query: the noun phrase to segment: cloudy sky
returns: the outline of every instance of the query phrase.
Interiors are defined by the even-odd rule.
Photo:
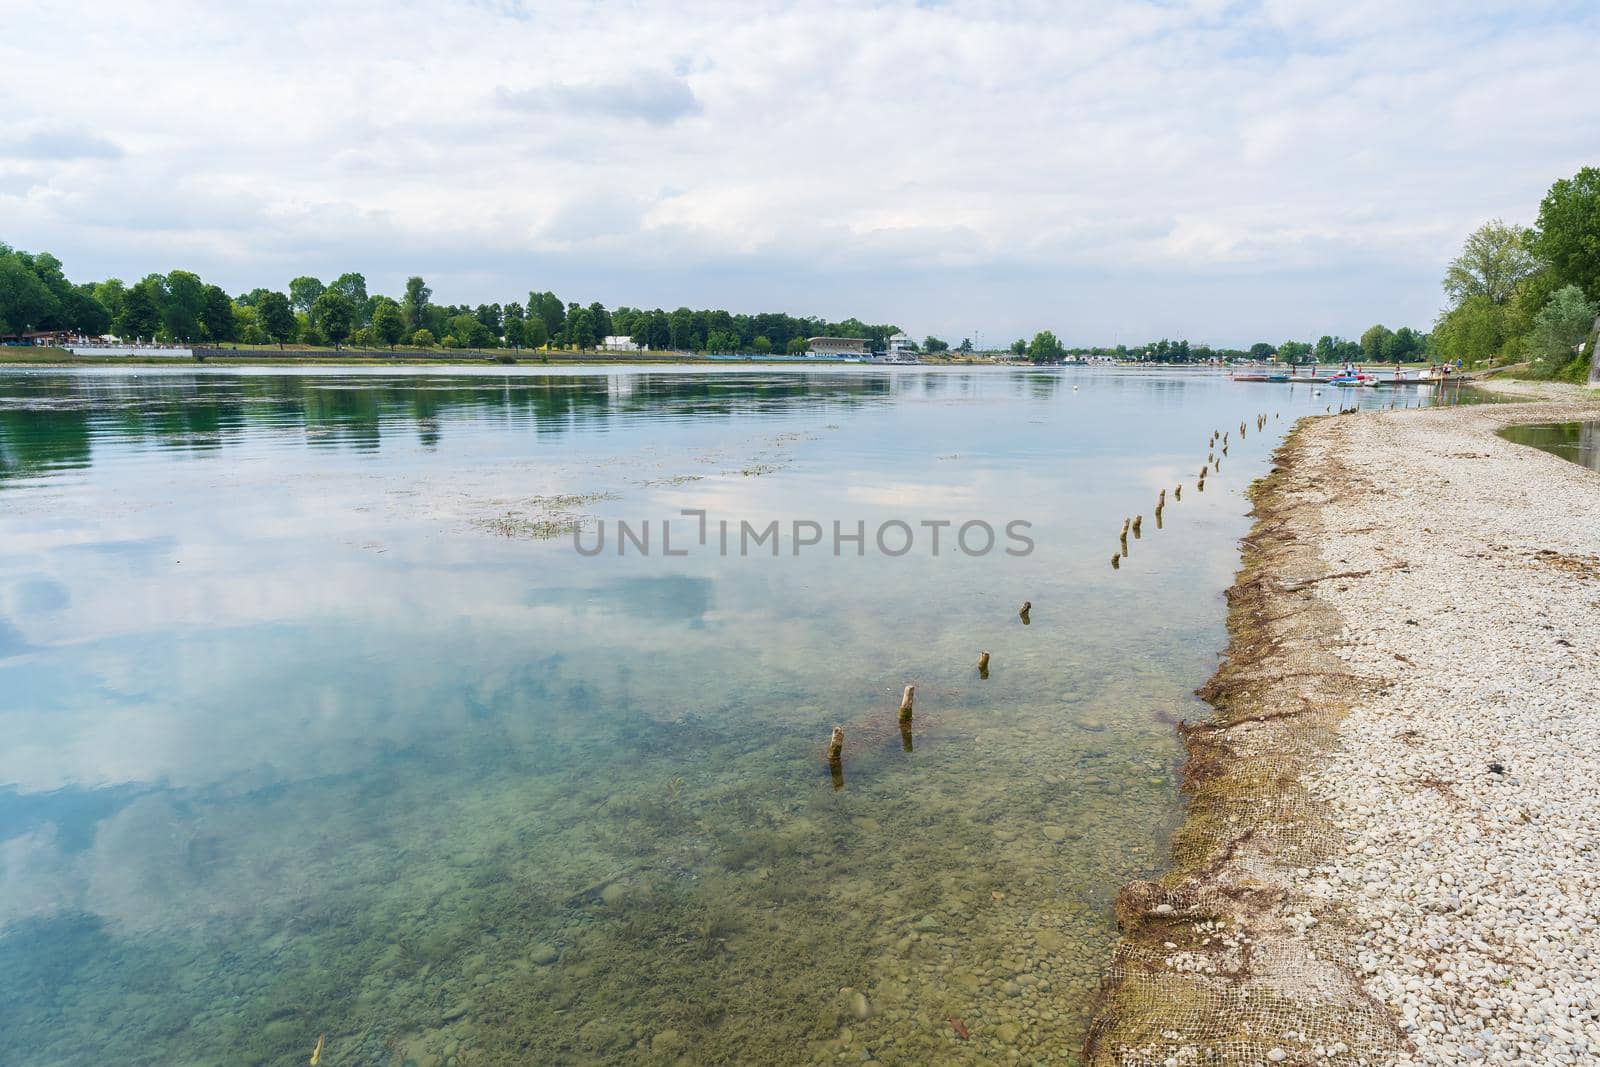
[[[1577,2],[1204,0],[1140,3],[695,3],[478,0],[357,4],[334,0],[253,5],[92,0],[56,5],[0,0],[0,241],[58,254],[75,280],[189,268],[233,291],[358,269],[375,290],[397,293],[407,274],[425,274],[441,302],[512,301],[535,287],[588,303],[774,310],[893,322],[914,333],[1000,342],[1047,327],[1076,343],[1136,342],[1164,335],[1220,344],[1356,333],[1373,323],[1428,325],[1438,308],[1441,269],[1470,228],[1493,216],[1529,223],[1549,182],[1599,161],[1600,4]]]

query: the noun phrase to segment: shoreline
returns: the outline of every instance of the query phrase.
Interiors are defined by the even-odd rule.
[[[1121,937],[1083,1046],[1085,1064],[1330,1063],[1589,1062],[1600,1050],[1600,990],[1583,962],[1600,949],[1594,905],[1600,870],[1587,851],[1600,843],[1600,723],[1578,713],[1600,705],[1600,668],[1593,619],[1600,602],[1600,474],[1495,435],[1506,424],[1600,418],[1600,397],[1575,387],[1496,382],[1493,391],[1535,402],[1304,418],[1275,453],[1273,472],[1251,488],[1254,522],[1229,599],[1227,657],[1200,692],[1216,709],[1210,721],[1184,726],[1186,816],[1173,841],[1171,869],[1158,880],[1127,885],[1115,905]]]

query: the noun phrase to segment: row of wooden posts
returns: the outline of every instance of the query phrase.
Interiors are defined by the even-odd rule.
[[[1220,473],[1220,458],[1216,453],[1220,438],[1220,451],[1223,456],[1228,454],[1229,432],[1214,431],[1207,446],[1213,449],[1200,469],[1196,489],[1203,492],[1208,471]],[[845,731],[837,724],[832,731],[827,749],[827,761],[832,771],[835,788],[842,786],[842,761]],[[1128,554],[1127,538],[1131,532],[1136,539],[1141,537],[1143,514],[1124,520],[1120,537],[1121,550],[1112,557],[1112,567],[1119,570],[1121,559]],[[903,734],[908,734],[913,717],[916,685],[908,683],[903,690],[899,710],[899,724]],[[979,651],[977,666],[981,678],[987,679],[989,675],[990,652]],[[1166,491],[1164,487],[1159,493],[1154,513],[1158,530],[1162,525],[1162,515],[1166,502]],[[1024,601],[1018,613],[1024,625],[1030,624],[1031,601]],[[1269,419],[1264,412],[1255,418],[1256,430],[1262,431]],[[1181,501],[1183,484],[1174,487],[1173,501]],[[1238,430],[1241,441],[1246,436],[1247,424],[1241,420]]]

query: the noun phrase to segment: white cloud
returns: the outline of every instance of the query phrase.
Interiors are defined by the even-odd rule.
[[[354,268],[388,291],[420,271],[445,301],[511,300],[535,286],[588,302],[784,309],[897,322],[915,333],[1015,335],[1044,327],[1085,342],[1185,331],[1217,342],[1359,330],[1376,319],[1425,325],[1437,307],[1440,267],[1472,226],[1494,215],[1529,222],[1547,185],[1587,162],[1600,128],[1587,83],[1600,12],[1560,3],[1420,5],[1374,0],[1335,6],[1303,0],[1167,3],[738,4],[406,3],[379,10],[338,0],[250,9],[95,0],[72,8],[16,10],[0,46],[8,136],[47,138],[0,160],[0,238],[59,253],[75,278],[190,266],[236,290]],[[92,82],[57,78],[66,63],[97,70]]]

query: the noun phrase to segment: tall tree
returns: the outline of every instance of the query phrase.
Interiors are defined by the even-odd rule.
[[[1546,377],[1553,376],[1577,356],[1576,348],[1588,335],[1600,307],[1588,298],[1579,286],[1569,284],[1556,292],[1535,317],[1533,326],[1526,339],[1526,350],[1536,373]]]
[[[298,324],[287,296],[281,292],[267,291],[258,296],[256,306],[262,331],[271,340],[279,344],[281,349],[283,344],[294,339],[298,331]]]
[[[313,305],[310,318],[323,336],[337,347],[351,334],[355,326],[355,307],[348,297],[336,290],[326,290],[318,297]]]
[[[1519,283],[1539,271],[1539,262],[1529,247],[1527,230],[1495,218],[1481,226],[1469,236],[1461,253],[1449,264],[1442,285],[1453,307],[1471,296],[1484,296],[1493,304],[1503,304],[1512,298]]]
[[[174,341],[187,342],[199,339],[202,333],[201,320],[205,307],[205,285],[197,275],[189,271],[175,270],[168,273],[161,284],[163,325],[168,336]]]
[[[1384,358],[1386,346],[1393,333],[1386,327],[1380,324],[1368,328],[1361,336],[1360,344],[1364,358],[1369,361],[1377,361]]]
[[[321,281],[313,277],[301,276],[290,281],[288,294],[291,304],[296,311],[309,314],[316,301],[325,291],[325,287]]]
[[[204,290],[204,304],[200,315],[202,332],[205,338],[218,343],[236,340],[238,336],[234,303],[224,290],[215,285],[205,285]]]
[[[1549,263],[1558,284],[1577,285],[1589,298],[1600,299],[1600,168],[1586,166],[1570,179],[1561,179],[1554,183],[1541,203],[1533,245],[1535,251]]]
[[[407,327],[414,331],[425,328],[427,323],[426,313],[431,299],[431,290],[420,276],[408,277],[401,305]]]
[[[1049,362],[1061,359],[1066,354],[1063,347],[1052,331],[1039,331],[1027,346],[1026,353],[1029,359],[1035,363]]]
[[[523,326],[523,344],[529,348],[541,348],[548,342],[548,334],[544,320],[540,316],[531,314],[525,320]]]
[[[23,256],[13,252],[6,246],[0,244],[0,333],[21,333],[43,328],[59,309],[59,302],[49,288],[37,275]]]
[[[348,272],[341,275],[327,286],[328,290],[340,292],[356,307],[363,307],[368,301],[367,284],[363,274],[355,272]]]
[[[407,326],[404,314],[400,306],[392,300],[385,299],[376,305],[372,317],[372,328],[379,339],[392,350],[396,343],[405,335]]]
[[[159,286],[155,275],[137,282],[127,290],[121,314],[113,324],[114,331],[125,340],[152,340],[161,327],[161,310]]]

